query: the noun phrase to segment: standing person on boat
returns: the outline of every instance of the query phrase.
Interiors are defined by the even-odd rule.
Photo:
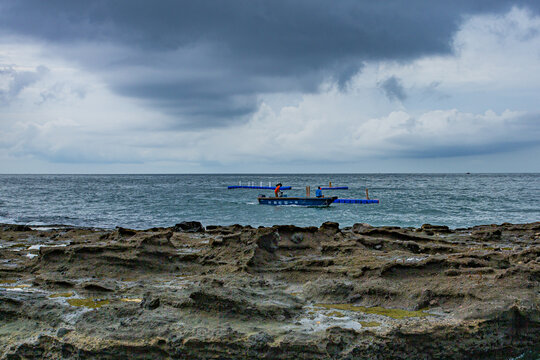
[[[323,197],[322,191],[320,186],[318,186],[318,189],[316,191],[316,197],[319,198]]]
[[[281,183],[278,183],[275,188],[274,193],[275,191],[275,197],[280,197],[280,189],[282,185]]]

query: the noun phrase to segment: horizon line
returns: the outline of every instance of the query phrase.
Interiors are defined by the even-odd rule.
[[[89,175],[384,175],[407,174],[450,174],[477,175],[488,174],[492,175],[501,174],[540,174],[540,172],[533,171],[511,172],[465,172],[459,171],[461,172],[276,172],[270,173],[248,172],[225,172],[175,173],[150,173],[152,172],[144,173],[111,173],[107,172],[99,173],[100,172],[92,173],[46,173],[0,173],[0,176],[7,175]]]

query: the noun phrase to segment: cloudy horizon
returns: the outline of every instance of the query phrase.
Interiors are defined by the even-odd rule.
[[[161,1],[153,3],[142,1],[0,1],[0,173],[267,173],[540,172],[540,23],[540,5],[526,1],[391,1],[383,2],[361,1]]]

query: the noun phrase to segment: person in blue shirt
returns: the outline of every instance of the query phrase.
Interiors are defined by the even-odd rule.
[[[322,191],[320,185],[316,191],[316,197],[321,198],[319,197],[323,197]]]

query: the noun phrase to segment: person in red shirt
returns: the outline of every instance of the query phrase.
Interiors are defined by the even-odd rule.
[[[278,183],[275,188],[274,193],[275,191],[275,197],[280,197],[280,189],[282,185],[281,183]]]

